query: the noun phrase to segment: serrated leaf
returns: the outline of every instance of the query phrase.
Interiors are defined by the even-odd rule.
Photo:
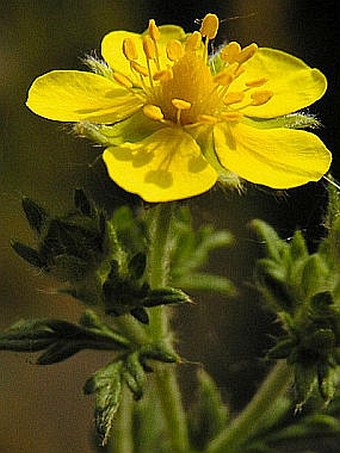
[[[287,245],[277,234],[275,230],[268,224],[258,219],[256,219],[252,221],[251,220],[250,225],[257,235],[259,239],[263,241],[268,257],[277,262],[281,261],[282,254]]]

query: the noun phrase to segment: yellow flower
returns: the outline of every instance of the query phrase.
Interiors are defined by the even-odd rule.
[[[187,35],[180,27],[170,25],[157,27],[154,20],[150,20],[148,30],[141,35],[124,31],[113,31],[103,38],[101,51],[106,63],[91,61],[96,73],[80,71],[52,71],[36,79],[29,90],[27,105],[34,113],[49,119],[68,122],[87,122],[99,124],[108,137],[108,145],[103,155],[110,177],[121,187],[151,202],[171,201],[198,195],[210,189],[218,180],[227,185],[237,185],[241,179],[279,189],[286,189],[320,179],[329,169],[332,156],[320,139],[310,132],[280,126],[280,121],[273,120],[308,106],[324,95],[328,83],[320,71],[311,68],[297,58],[280,51],[267,48],[258,48],[255,43],[243,48],[236,42],[230,42],[212,57],[208,56],[209,44],[215,37],[218,30],[218,17],[209,13],[203,20],[200,30]]]

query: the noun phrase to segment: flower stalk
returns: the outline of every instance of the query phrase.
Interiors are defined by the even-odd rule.
[[[261,419],[272,407],[274,401],[278,399],[283,395],[292,379],[292,371],[285,361],[280,361],[274,367],[265,379],[253,398],[243,411],[236,417],[230,425],[229,425],[211,442],[206,451],[208,453],[215,453],[228,451],[228,453],[238,453],[239,449],[251,436],[256,430]]]

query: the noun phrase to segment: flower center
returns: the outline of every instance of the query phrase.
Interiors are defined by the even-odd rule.
[[[114,73],[113,77],[121,85],[144,102],[143,112],[150,119],[173,125],[183,126],[203,122],[213,123],[224,120],[236,121],[242,118],[242,109],[250,105],[262,105],[270,100],[273,94],[270,90],[256,90],[268,81],[263,78],[246,82],[243,91],[232,91],[232,84],[245,70],[243,64],[253,57],[257,50],[257,44],[252,44],[242,49],[238,42],[232,42],[225,46],[219,54],[219,71],[215,74],[215,69],[208,59],[209,42],[216,37],[219,23],[217,16],[213,14],[207,14],[203,20],[200,30],[190,34],[184,43],[173,39],[168,41],[166,45],[166,58],[160,54],[160,47],[159,43],[161,31],[151,19],[149,23],[148,34],[143,37],[143,62],[141,63],[135,42],[130,38],[124,39],[122,51],[125,57],[130,63],[131,75]]]

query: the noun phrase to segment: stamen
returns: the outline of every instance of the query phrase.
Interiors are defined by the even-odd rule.
[[[171,100],[173,106],[177,109],[177,113],[176,117],[177,121],[177,124],[180,125],[181,121],[181,114],[182,110],[188,110],[190,109],[192,105],[190,102],[180,99],[175,98]]]
[[[173,40],[168,41],[166,48],[167,56],[170,61],[176,61],[180,59],[184,54],[184,50],[182,44],[177,40],[173,39]]]
[[[255,106],[259,106],[264,104],[268,102],[272,97],[273,96],[273,92],[269,90],[264,90],[260,91],[257,91],[251,94],[251,97],[252,101],[251,105]]]
[[[223,102],[226,106],[237,103],[242,102],[245,96],[245,93],[243,92],[230,92],[224,97]]]
[[[235,77],[233,73],[228,69],[226,69],[221,71],[215,76],[214,77],[214,82],[224,86],[226,86],[228,87],[234,79]]]
[[[196,51],[199,47],[202,41],[202,36],[200,32],[198,31],[196,31],[192,33],[188,38],[185,45],[185,50],[188,51]]]
[[[156,72],[153,76],[153,80],[158,81],[160,80],[165,81],[173,79],[173,72],[171,68],[169,68],[169,69]]]
[[[205,37],[210,40],[215,38],[216,37],[219,26],[219,21],[218,17],[214,14],[209,13],[204,17],[200,30],[202,36]]]
[[[215,124],[219,121],[218,118],[215,117],[211,115],[201,114],[200,116],[199,114],[197,118],[198,122],[202,122],[206,124]]]
[[[154,18],[149,20],[149,24],[148,31],[150,36],[152,40],[157,41],[159,40],[160,36],[160,32],[158,27],[156,26]]]
[[[148,77],[149,75],[148,69],[138,63],[132,60],[130,64],[132,69],[144,77]]]
[[[145,36],[143,39],[143,48],[145,55],[148,60],[154,60],[156,57],[156,47],[155,43],[150,36]]]
[[[225,112],[221,114],[221,116],[222,118],[228,121],[239,121],[243,116],[243,114],[239,112]]]
[[[245,83],[245,84],[247,87],[252,88],[263,86],[269,80],[266,78],[260,78],[262,79],[258,79],[252,80],[250,81]]]
[[[156,121],[160,121],[164,119],[164,116],[160,107],[156,106],[157,105],[148,104],[143,107],[143,111],[144,115],[151,119]]]
[[[130,61],[133,61],[138,59],[138,54],[136,46],[134,40],[131,38],[127,38],[123,40],[123,53],[126,58]]]
[[[115,81],[126,88],[129,89],[133,87],[133,84],[129,78],[122,74],[118,73],[113,73],[113,75],[112,75]]]
[[[175,98],[171,101],[174,107],[180,110],[187,110],[191,108],[192,104],[189,102],[182,99],[179,99]]]
[[[239,43],[233,41],[228,44],[222,49],[221,53],[221,57],[224,62],[231,64],[238,60],[237,59],[241,52],[241,47]]]
[[[256,52],[258,48],[257,44],[255,43],[253,43],[243,48],[241,52],[237,58],[237,62],[238,62],[241,64],[245,63],[247,61],[252,57],[253,57]]]

